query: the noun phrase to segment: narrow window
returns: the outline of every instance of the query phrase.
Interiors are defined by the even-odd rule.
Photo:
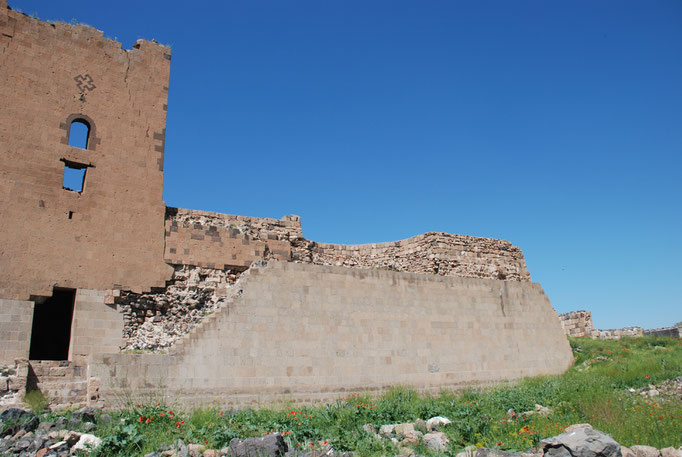
[[[69,161],[62,159],[64,163],[64,167],[63,188],[70,191],[82,192],[84,188],[85,177],[87,168],[87,165]]]
[[[90,130],[90,126],[85,120],[81,119],[77,119],[72,121],[69,132],[68,142],[69,146],[87,149],[88,142]]]

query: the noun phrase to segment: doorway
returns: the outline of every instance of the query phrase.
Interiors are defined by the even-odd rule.
[[[40,303],[36,302],[34,308],[29,356],[30,360],[68,360],[73,312],[76,293],[75,289],[54,288],[52,296]]]

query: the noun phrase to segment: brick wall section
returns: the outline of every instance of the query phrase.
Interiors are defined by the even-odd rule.
[[[591,335],[593,330],[594,330],[591,312],[582,310],[559,314],[559,318],[562,328],[566,335],[574,337],[587,337]]]
[[[0,361],[11,361],[21,358],[28,358],[33,316],[34,303],[30,301],[8,300],[0,299]]]
[[[165,232],[165,261],[170,264],[195,266],[219,269],[234,267],[244,269],[257,260],[271,259],[287,261],[291,259],[291,245],[289,239],[301,237],[301,226],[299,216],[286,216],[280,220],[265,218],[258,218],[208,212],[173,208],[168,208],[166,213]]]
[[[164,285],[172,270],[163,262],[163,229],[165,206],[162,201],[163,155],[170,60],[170,48],[140,39],[130,50],[121,49],[120,43],[104,38],[102,32],[87,26],[73,26],[63,23],[48,24],[6,8],[0,8],[0,188],[0,244],[2,251],[0,258],[0,298],[27,300],[32,295],[51,296],[53,286],[96,289],[122,288],[140,290]],[[65,163],[86,165],[85,185],[81,193],[62,189]],[[87,149],[68,146],[70,121],[80,117],[92,123]]]
[[[640,327],[627,327],[619,329],[596,329],[591,332],[590,336],[594,339],[614,339],[616,340],[622,337],[640,337],[644,335],[644,330]]]
[[[91,374],[101,385],[102,401],[115,404],[117,396],[156,396],[186,404],[244,404],[286,397],[305,402],[335,398],[341,391],[382,389],[390,385],[405,384],[424,390],[563,372],[572,362],[571,350],[561,330],[557,316],[539,285],[527,282],[452,277],[269,261],[267,266],[253,266],[243,274],[238,285],[243,291],[207,318],[167,354],[96,354],[91,365]]]
[[[123,336],[124,316],[118,309],[118,304],[104,304],[108,296],[107,291],[78,289],[75,301],[71,332],[71,340],[69,360],[74,360],[80,356],[99,353],[117,352],[124,344]]]

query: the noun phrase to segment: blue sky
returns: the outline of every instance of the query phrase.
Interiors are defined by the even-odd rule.
[[[682,320],[682,3],[678,1],[361,1],[259,0],[214,2],[9,0],[10,6],[45,19],[91,24],[129,49],[137,38],[155,39],[173,48],[167,128],[164,195],[167,205],[261,217],[302,216],[304,236],[320,242],[361,243],[398,240],[431,230],[506,239],[523,249],[533,280],[542,284],[557,312],[591,309],[597,328],[666,326]]]

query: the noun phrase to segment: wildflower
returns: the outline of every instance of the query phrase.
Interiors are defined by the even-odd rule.
[[[205,440],[205,444],[208,444],[208,440]]]
[[[649,375],[645,375],[645,379],[649,379]]]
[[[324,443],[324,445],[327,445],[328,444],[328,440],[325,440]]]
[[[308,445],[311,447],[315,446],[314,445],[312,442]]]
[[[137,404],[137,407],[141,407],[141,404]]]
[[[162,417],[165,415],[164,412],[161,412],[160,415]]]
[[[502,444],[501,440],[500,442],[495,443],[497,444],[497,446],[501,446]]]
[[[224,413],[224,411],[220,411],[220,415],[219,413],[220,417],[222,417]]]
[[[140,423],[144,421],[145,417],[146,416],[141,416],[140,415],[139,420]]]

